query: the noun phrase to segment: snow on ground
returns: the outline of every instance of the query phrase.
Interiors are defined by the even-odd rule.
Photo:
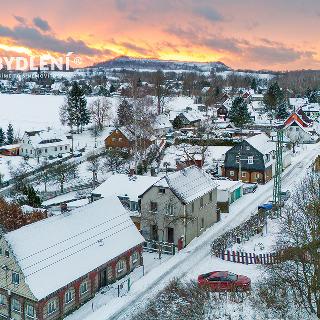
[[[161,259],[158,258],[158,253],[143,252],[144,271],[142,267],[137,268],[131,273],[125,277],[112,284],[107,286],[99,291],[94,298],[85,304],[81,307],[81,311],[77,311],[65,318],[67,320],[78,320],[95,314],[95,311],[107,304],[114,302],[120,299],[124,299],[127,292],[128,279],[130,278],[131,285],[133,285],[143,277],[143,271],[145,275],[149,273],[153,269],[157,268],[161,269],[162,264],[169,260],[173,256],[167,255],[162,255]],[[118,285],[123,284],[123,288],[120,292],[120,296],[118,299]]]
[[[183,250],[178,253],[169,260],[151,271],[137,282],[133,284],[129,294],[121,299],[108,301],[106,298],[106,305],[90,315],[83,314],[81,308],[73,314],[74,319],[99,320],[112,319],[130,319],[130,315],[144,308],[149,301],[175,277],[190,279],[203,272],[212,270],[216,268],[223,268],[246,275],[250,272],[254,281],[258,275],[259,270],[252,266],[245,266],[229,262],[221,261],[216,258],[211,258],[210,253],[210,245],[212,240],[244,221],[253,213],[257,210],[258,205],[267,201],[272,198],[273,181],[271,181],[265,185],[259,187],[255,193],[246,195],[231,205],[230,213],[224,215],[223,220],[215,224],[199,237],[195,239]],[[319,154],[320,143],[306,146],[305,151],[295,156],[290,167],[286,169],[283,175],[283,188],[288,189],[293,188],[295,184],[306,174],[307,170],[315,156]]]
[[[64,102],[65,96],[47,95],[13,94],[0,94],[0,103],[1,107],[0,122],[0,127],[7,128],[8,124],[11,123],[19,136],[23,135],[24,131],[33,130],[45,129],[49,127],[57,129],[62,129],[68,132],[68,128],[62,126],[59,117],[59,108]],[[115,113],[116,107],[119,103],[119,97],[109,97],[105,99],[111,102],[112,117]],[[99,97],[88,97],[87,99],[88,105],[94,100]]]

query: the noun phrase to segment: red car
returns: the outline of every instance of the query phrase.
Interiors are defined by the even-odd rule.
[[[203,274],[198,276],[198,282],[199,286],[208,286],[214,291],[249,291],[251,288],[251,281],[248,277],[241,275],[237,275],[233,273],[226,271],[215,271],[209,273]]]

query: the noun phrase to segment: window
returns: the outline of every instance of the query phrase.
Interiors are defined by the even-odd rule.
[[[33,152],[32,148],[30,151],[30,154],[34,153]]]
[[[230,171],[230,176],[234,176],[234,171]]]
[[[60,147],[60,151],[62,151],[63,147],[61,145]]]
[[[80,286],[80,293],[81,295],[86,293],[88,290],[88,285],[87,281],[83,282],[82,282]]]
[[[57,147],[55,147],[54,150],[57,151]]]
[[[70,303],[73,299],[73,294],[72,290],[68,290],[65,294],[65,304],[66,304]]]
[[[204,227],[204,218],[201,218],[201,229],[205,228]]]
[[[242,177],[246,177],[246,172],[242,172]]]
[[[250,150],[250,146],[247,146],[246,149],[248,152]]]
[[[253,156],[248,156],[248,164],[253,164]]]
[[[45,149],[45,153],[47,153],[47,149]]]
[[[194,202],[192,202],[191,207],[191,211],[193,214],[194,210]]]
[[[67,146],[65,146],[65,150],[67,150]]]
[[[158,209],[157,202],[150,202],[150,211],[153,212],[157,212]]]
[[[9,258],[10,255],[8,250],[5,250],[5,256]]]
[[[114,138],[112,138],[112,140],[114,143],[116,139]]]
[[[132,263],[134,264],[138,261],[139,255],[137,251],[134,251],[131,258],[132,258]]]
[[[27,304],[26,307],[26,316],[30,318],[34,318],[35,316],[35,311],[34,306],[33,306],[29,304]]]
[[[0,248],[0,255],[4,254],[3,253],[3,251],[1,247]]]
[[[23,148],[21,148],[21,152],[23,153]]]
[[[170,216],[174,215],[174,205],[172,204],[167,204],[166,207],[166,214],[168,215],[172,215]]]
[[[236,157],[236,163],[239,163],[239,160],[240,158],[238,154]]]
[[[11,302],[12,310],[12,311],[21,312],[21,305],[20,301],[14,298],[13,298]]]
[[[201,197],[200,200],[200,208],[202,208],[204,204],[203,199],[203,197]]]
[[[28,150],[26,148],[25,152],[28,153]]]
[[[19,284],[19,279],[20,281],[19,277],[19,274],[14,272],[12,274],[12,284]]]
[[[123,141],[122,140],[122,138],[119,138],[119,142]]]
[[[161,194],[165,194],[165,188],[159,188],[159,193]]]
[[[0,294],[0,305],[6,305],[6,296],[2,294]]]
[[[133,201],[131,201],[130,204],[131,205],[130,210],[133,211],[138,211],[139,207],[137,202]]]
[[[209,200],[211,203],[213,199],[213,195],[212,190],[209,194]]]
[[[260,173],[256,173],[256,177],[257,179],[260,178]]]
[[[54,301],[50,301],[48,304],[48,315],[52,314],[53,313],[57,310],[57,305],[56,300],[52,300]]]
[[[119,260],[117,264],[117,272],[120,273],[124,270],[125,264],[124,260]]]

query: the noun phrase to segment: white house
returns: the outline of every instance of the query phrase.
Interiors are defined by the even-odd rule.
[[[71,146],[70,142],[65,135],[58,133],[52,130],[45,131],[44,129],[40,131],[26,131],[23,136],[20,146],[20,150],[19,154],[22,156],[37,157],[47,157],[51,156],[55,157],[61,154],[69,153],[71,150]]]

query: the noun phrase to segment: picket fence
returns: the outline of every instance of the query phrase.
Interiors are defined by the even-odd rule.
[[[247,264],[245,265],[254,264],[262,264],[260,265],[272,264],[276,263],[279,257],[276,253],[269,253],[259,254],[235,251],[227,250],[221,250],[215,252],[215,256],[224,260],[236,263]]]

